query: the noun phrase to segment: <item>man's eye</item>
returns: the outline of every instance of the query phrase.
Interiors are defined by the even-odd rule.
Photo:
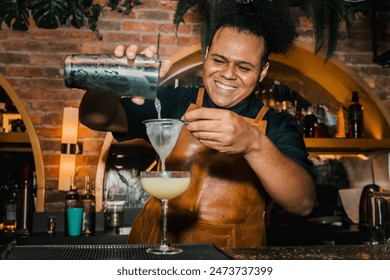
[[[250,71],[250,68],[242,66],[239,66],[239,68],[240,70],[245,72]]]
[[[220,59],[214,59],[214,62],[218,64],[220,64],[224,63],[224,60]]]

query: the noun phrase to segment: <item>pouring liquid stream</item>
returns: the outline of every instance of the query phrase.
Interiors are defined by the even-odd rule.
[[[155,107],[158,115],[158,119],[161,119],[161,103],[160,101],[156,96],[155,101]]]
[[[155,107],[157,112],[158,118],[159,119],[161,119],[161,103],[160,101],[156,96],[155,101]],[[162,171],[165,171],[165,158],[167,157],[163,157],[160,155],[165,154],[164,152],[159,149],[157,149],[157,153],[159,154],[161,162],[161,167]],[[160,134],[160,137],[159,142],[162,143],[162,137]]]

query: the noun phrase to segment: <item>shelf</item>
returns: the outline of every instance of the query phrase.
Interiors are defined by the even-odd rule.
[[[342,139],[328,138],[304,138],[307,150],[309,154],[344,154],[359,153],[363,153],[363,154],[389,150],[390,152],[390,139],[356,139],[346,138]]]
[[[32,152],[32,150],[31,143],[29,138],[28,133],[18,132],[10,132],[6,133],[0,133],[0,151],[15,152]]]

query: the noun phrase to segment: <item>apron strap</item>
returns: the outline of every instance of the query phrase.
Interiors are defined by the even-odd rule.
[[[270,108],[268,106],[264,105],[263,106],[256,117],[254,121],[258,126],[261,132],[266,133],[267,123],[267,121],[263,119],[265,115],[268,111]]]
[[[202,87],[201,86],[198,90],[198,94],[196,102],[196,106],[195,107],[196,109],[201,108],[203,103],[204,91],[205,89]]]
[[[267,125],[267,121],[263,119],[265,115],[268,111],[270,108],[265,105],[264,105],[259,112],[255,119],[254,118],[254,123],[257,124],[261,132],[263,132],[265,135]],[[198,95],[197,97],[195,106],[194,107],[192,103],[190,107],[189,106],[189,110],[201,108],[203,103],[204,91],[205,91],[204,87],[200,87],[198,90]]]

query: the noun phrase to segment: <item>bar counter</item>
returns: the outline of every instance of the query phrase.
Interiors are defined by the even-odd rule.
[[[241,260],[390,260],[390,245],[319,245],[317,246],[272,246],[257,248],[226,248],[222,250],[234,259]]]
[[[189,251],[200,252],[196,255],[192,254],[177,256],[176,259],[221,259],[254,260],[366,260],[390,260],[390,245],[365,245],[368,238],[367,234],[360,231],[355,224],[341,227],[322,227],[286,228],[273,230],[269,235],[270,239],[269,246],[254,248],[218,248],[205,244],[186,247]],[[74,237],[64,236],[63,232],[58,232],[53,237],[44,232],[46,218],[44,217],[36,221],[41,221],[42,227],[37,227],[37,231],[28,237],[19,237],[15,239],[11,247],[7,246],[11,238],[4,237],[0,238],[1,243],[0,251],[16,249],[20,251],[18,257],[23,257],[24,250],[31,252],[36,248],[45,259],[46,250],[64,250],[68,251],[70,247],[76,251],[67,258],[74,258],[91,259],[92,257],[87,254],[79,256],[81,250],[99,251],[95,257],[99,259],[103,258],[110,259],[114,250],[121,251],[121,255],[115,255],[115,259],[150,259],[150,255],[138,254],[145,251],[143,246],[126,246],[127,235],[119,235],[111,231],[99,231],[93,236],[84,236]],[[209,254],[202,253],[200,249],[209,250]],[[34,255],[30,255],[30,259],[35,259]],[[182,243],[178,246],[187,246]],[[105,247],[98,247],[105,244]],[[61,258],[60,254],[56,256]]]
[[[145,249],[154,245],[147,245],[137,244],[129,245],[124,242],[112,243],[108,240],[97,236],[95,237],[65,238],[56,239],[46,238],[46,242],[41,242],[42,238],[28,238],[21,241],[13,240],[12,244],[4,247],[2,254],[2,259],[104,259],[142,260],[157,259],[178,259],[207,260],[211,259],[226,260],[232,259],[239,260],[390,260],[390,245],[325,245],[303,246],[272,246],[245,248],[220,248],[216,247],[211,244],[173,244],[179,247],[182,247],[185,253],[171,256],[163,256],[155,257],[155,255],[145,253]],[[52,242],[61,240],[61,242]]]

